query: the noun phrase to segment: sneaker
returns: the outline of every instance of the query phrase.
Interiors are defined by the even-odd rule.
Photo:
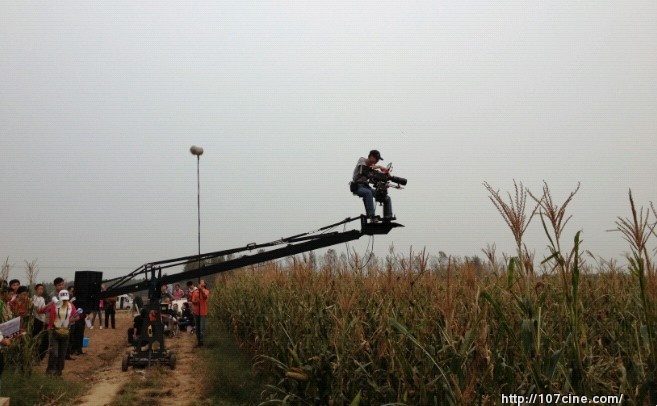
[[[100,325],[99,329],[103,329],[102,325],[101,327]]]
[[[379,223],[380,221],[378,217],[370,217],[368,220],[368,222],[372,224],[375,223]]]
[[[90,326],[89,329],[93,330],[94,327],[92,326]]]

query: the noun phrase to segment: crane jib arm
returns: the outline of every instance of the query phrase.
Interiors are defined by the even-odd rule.
[[[326,247],[359,239],[362,234],[356,230],[330,235],[313,240],[295,244],[290,244],[284,247],[265,252],[249,255],[212,265],[208,265],[198,269],[179,274],[163,276],[161,278],[161,284],[169,284],[202,277],[248,266],[290,256]]]
[[[102,282],[107,287],[106,291],[100,292],[100,286],[89,287],[88,294],[77,298],[90,305],[97,303],[97,299],[145,290],[149,290],[149,297],[155,296],[159,297],[159,287],[165,284],[171,284],[203,277],[249,266],[327,247],[359,239],[362,235],[387,234],[392,228],[404,226],[395,222],[370,224],[362,217],[347,219],[339,223],[319,229],[318,231],[354,220],[361,219],[361,230],[353,230],[312,235],[300,234],[270,243],[260,244],[250,244],[244,248],[220,251],[199,256],[192,256],[160,261],[144,265],[127,276],[107,280]],[[161,275],[162,268],[187,264],[191,264],[231,252],[239,252],[277,245],[281,245],[288,243],[281,247],[242,256],[214,264],[206,265],[190,271],[167,275]],[[128,285],[129,280],[140,275],[145,279]]]

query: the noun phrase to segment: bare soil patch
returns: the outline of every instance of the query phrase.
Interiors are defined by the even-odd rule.
[[[132,314],[127,311],[119,311],[116,318],[116,329],[100,329],[96,326],[92,329],[85,329],[85,336],[90,338],[89,346],[84,349],[86,355],[76,356],[75,360],[67,361],[64,373],[66,379],[75,382],[85,382],[90,384],[90,390],[75,401],[76,405],[91,406],[117,404],[122,402],[116,398],[124,392],[124,388],[131,387],[135,400],[152,405],[188,405],[203,400],[203,378],[200,349],[194,348],[196,340],[194,335],[182,332],[174,337],[166,339],[165,346],[176,354],[177,362],[174,370],[164,366],[157,367],[157,382],[161,382],[158,387],[144,381],[152,378],[150,371],[140,368],[131,368],[126,372],[121,372],[121,363],[123,355],[132,348],[127,344],[127,330],[132,324]]]
[[[174,353],[177,359],[175,369],[171,370],[168,366],[160,365],[147,370],[136,368],[129,369],[126,373],[133,382],[142,382],[140,388],[134,391],[134,399],[144,404],[160,405],[164,406],[197,404],[203,400],[204,366],[201,362],[201,350],[195,348],[196,340],[195,334],[180,333],[174,337],[166,339],[165,344],[169,350]]]
[[[93,329],[85,328],[84,336],[89,338],[89,346],[83,349],[84,355],[74,356],[75,360],[67,360],[65,366],[63,374],[65,379],[69,381],[89,384],[92,388],[86,395],[75,401],[76,404],[87,405],[100,405],[109,404],[125,381],[120,369],[121,355],[129,348],[127,344],[127,330],[132,324],[132,314],[128,311],[118,311],[116,315],[116,328],[100,329],[96,323]],[[47,364],[44,359],[44,371]]]

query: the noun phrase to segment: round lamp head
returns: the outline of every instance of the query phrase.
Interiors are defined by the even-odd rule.
[[[193,145],[190,149],[191,154],[198,156],[202,155],[204,151],[202,147],[200,147]]]

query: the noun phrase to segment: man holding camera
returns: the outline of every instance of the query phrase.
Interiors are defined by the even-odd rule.
[[[358,161],[353,173],[353,177],[350,186],[352,193],[362,198],[364,203],[367,218],[371,222],[376,222],[374,200],[375,190],[370,187],[368,181],[368,177],[372,171],[379,170],[384,173],[388,172],[387,168],[376,164],[383,159],[378,150],[371,150],[367,158],[361,157]],[[392,217],[392,206],[390,197],[386,195],[384,202],[383,200],[384,212],[384,219],[389,221]]]

